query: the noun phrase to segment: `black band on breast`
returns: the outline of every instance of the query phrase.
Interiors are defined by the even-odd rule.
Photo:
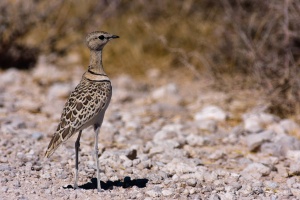
[[[109,80],[94,80],[84,77],[88,80],[94,82],[106,82],[111,83],[111,81]]]
[[[101,74],[94,72],[89,69],[88,68],[88,72],[95,75],[108,76],[105,74]]]

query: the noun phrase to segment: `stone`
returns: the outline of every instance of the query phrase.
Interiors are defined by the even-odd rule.
[[[262,131],[265,126],[266,128],[266,126],[279,121],[279,117],[266,113],[260,112],[262,113],[248,113],[243,115],[244,127],[244,129],[248,132],[254,133]]]
[[[49,88],[48,93],[48,100],[51,101],[55,99],[66,99],[70,94],[72,90],[72,85],[63,83],[55,83]]]
[[[19,109],[23,109],[33,113],[37,113],[40,112],[41,106],[42,105],[38,102],[36,102],[31,99],[25,99],[27,100],[23,100],[17,103],[18,110]]]
[[[164,98],[169,95],[176,95],[178,91],[176,84],[172,83],[169,83],[169,84],[162,86],[159,88],[158,88],[151,93],[151,97],[154,99],[159,99]]]
[[[195,122],[198,129],[202,130],[203,131],[207,131],[213,133],[217,131],[218,129],[217,122],[215,120],[207,119],[209,120],[205,120],[197,121]]]
[[[269,142],[264,142],[266,143],[262,143],[260,146],[260,151],[266,154],[268,154],[274,156],[280,156],[281,154],[281,147],[275,143]]]
[[[17,180],[13,182],[13,186],[17,187],[21,187],[20,181]]]
[[[300,150],[288,150],[286,154],[286,158],[287,158],[293,161],[299,162],[300,160]]]
[[[155,143],[159,143],[164,142],[164,141],[169,139],[173,139],[177,137],[177,133],[181,130],[182,126],[183,125],[177,124],[171,124],[164,126],[161,130],[156,133],[153,139],[153,140]]]
[[[212,194],[211,196],[210,194],[209,200],[221,200],[220,196],[217,194]]]
[[[1,188],[1,192],[6,193],[8,191],[8,187],[6,186],[2,186]]]
[[[300,133],[300,128],[298,124],[292,120],[288,119],[284,119],[280,121],[279,125],[284,129],[287,134],[300,136],[299,131]]]
[[[214,182],[213,180],[214,189],[219,192],[222,191],[226,190],[225,189],[224,182],[223,180],[215,180]]]
[[[131,160],[133,160],[137,158],[137,150],[135,149],[129,149],[131,150],[127,150],[125,155],[127,155],[125,156]]]
[[[283,136],[279,136],[273,139],[274,143],[280,147],[280,153],[282,156],[286,156],[287,155],[287,151],[292,150],[300,150],[300,141],[294,137],[287,135],[281,135]]]
[[[166,197],[168,197],[172,195],[173,195],[174,192],[170,189],[163,189],[162,191],[162,195]]]
[[[193,178],[191,178],[186,181],[186,182],[188,186],[195,187],[197,183],[197,180]]]
[[[292,188],[290,189],[292,194],[298,199],[300,198],[300,189],[298,188]]]
[[[11,169],[11,167],[7,164],[0,164],[0,171],[10,171]]]
[[[201,111],[195,114],[194,119],[197,121],[210,120],[221,121],[225,121],[228,117],[228,115],[220,108],[216,106],[211,105],[211,106],[204,107]]]
[[[125,162],[124,160],[123,166],[126,168],[132,167],[133,165],[133,164],[132,160],[126,160]]]
[[[63,81],[69,78],[69,76],[66,76],[64,71],[53,65],[47,64],[45,56],[41,56],[38,60],[38,62],[36,66],[33,70],[31,75],[33,80],[37,82],[42,85],[49,85],[56,82]]]
[[[36,132],[32,134],[31,137],[33,139],[37,140],[41,140],[43,137],[44,136],[43,133],[39,132]]]
[[[113,86],[113,87],[117,88],[126,89],[127,91],[134,88],[135,85],[133,80],[132,77],[126,74],[123,74],[119,76],[112,82]]]
[[[243,187],[242,186],[241,184],[237,182],[235,182],[231,183],[230,187],[231,185],[231,190],[234,192],[239,190]]]
[[[209,156],[208,158],[212,160],[218,160],[222,158],[226,155],[223,151],[224,150],[217,150],[210,155]]]
[[[211,183],[218,179],[218,177],[217,173],[213,172],[215,171],[211,172],[206,171],[203,173],[203,177],[205,181],[206,182]]]
[[[273,131],[265,130],[267,131],[265,131],[258,133],[254,133],[247,136],[246,135],[246,139],[247,145],[250,151],[256,151],[264,142],[268,142],[271,141],[271,140],[274,135]]]
[[[243,171],[243,173],[246,173],[251,175],[251,173],[258,173],[262,175],[262,176],[266,176],[270,174],[271,170],[270,168],[260,163],[251,163],[253,164],[249,164]]]
[[[246,119],[244,119],[244,129],[249,132],[254,133],[262,131],[263,129],[261,125],[261,122],[255,117],[250,117]]]
[[[10,68],[0,75],[0,81],[1,85],[7,85],[11,84],[16,81],[20,81],[22,80],[21,77],[20,71],[17,70],[13,68]]]
[[[187,140],[188,145],[193,146],[197,146],[199,147],[209,144],[209,140],[206,138],[202,136],[198,136],[193,134],[188,135],[186,138],[186,142]]]
[[[161,187],[157,186],[154,186],[153,189],[147,191],[146,194],[150,196],[151,197],[155,198],[156,197],[160,197],[162,195],[162,191]]]
[[[252,190],[253,194],[257,194],[258,195],[264,193],[263,188],[262,190],[263,184],[263,183],[259,181],[254,181],[251,186],[252,186]]]
[[[163,167],[163,170],[173,175],[174,174],[176,174],[193,173],[197,171],[197,167],[191,163],[182,162],[182,160],[178,159],[173,159],[172,161],[167,164]]]
[[[296,162],[292,162],[289,169],[289,175],[296,175],[296,176],[300,175],[300,161]]]
[[[148,179],[154,184],[159,184],[163,182],[163,180],[167,177],[165,176],[160,174],[154,173],[152,173],[148,175]]]
[[[265,187],[270,189],[274,190],[278,188],[278,183],[271,181],[265,181],[264,184]]]

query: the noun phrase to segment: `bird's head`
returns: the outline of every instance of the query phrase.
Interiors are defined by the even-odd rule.
[[[115,35],[102,31],[96,31],[89,33],[86,37],[86,43],[90,50],[97,51],[99,51],[103,49],[103,48],[108,42],[109,41],[113,39],[119,38],[119,36]]]

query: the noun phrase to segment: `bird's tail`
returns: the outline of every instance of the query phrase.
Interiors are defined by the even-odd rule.
[[[48,158],[49,158],[60,145],[61,144],[71,137],[74,134],[75,130],[74,128],[70,126],[55,132],[54,135],[51,140],[49,144],[46,152],[45,153],[45,157]]]

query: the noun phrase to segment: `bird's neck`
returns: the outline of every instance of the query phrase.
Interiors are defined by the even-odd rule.
[[[89,71],[90,71],[97,74],[105,74],[105,72],[103,68],[102,59],[102,50],[98,51],[94,51],[92,50],[90,51],[91,57],[90,55]]]

